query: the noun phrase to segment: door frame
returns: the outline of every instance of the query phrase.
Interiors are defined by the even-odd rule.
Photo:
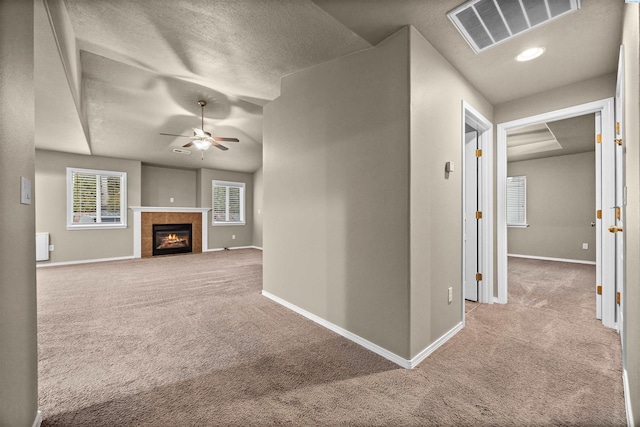
[[[602,120],[602,130],[603,140],[614,140],[614,98],[604,99],[558,110],[498,124],[497,129],[497,150],[496,155],[497,171],[496,175],[497,205],[497,274],[498,288],[497,303],[506,304],[508,299],[507,246],[506,201],[507,155],[507,131],[520,127],[537,123],[559,120],[594,113],[599,113]],[[603,322],[606,326],[605,318],[612,318],[616,314],[603,309]],[[607,290],[603,289],[603,297]],[[613,286],[613,292],[615,292],[615,286]]]
[[[466,266],[466,254],[464,240],[465,226],[466,194],[465,126],[469,125],[478,131],[478,143],[482,153],[479,163],[479,183],[481,196],[479,202],[479,206],[483,214],[478,226],[479,243],[478,252],[480,260],[480,272],[483,276],[479,284],[478,303],[493,303],[493,181],[493,124],[467,102],[463,100],[462,105],[461,134],[462,186],[462,210],[461,214],[462,226],[462,278],[461,282],[462,288],[462,317],[464,322],[465,316],[464,273]]]
[[[621,143],[615,145],[616,172],[615,185],[616,189],[615,204],[620,210],[621,216],[616,218],[614,224],[626,228],[626,157],[626,141],[625,128],[626,124],[625,113],[625,54],[624,45],[620,45],[619,52],[614,106],[615,128],[615,138],[620,139]],[[624,302],[626,282],[626,233],[616,233],[616,271],[615,275],[616,289],[616,294],[622,297],[616,305],[616,326],[621,338],[621,342],[623,362],[626,367],[626,359],[625,352],[626,346],[624,330],[626,325],[624,317]]]

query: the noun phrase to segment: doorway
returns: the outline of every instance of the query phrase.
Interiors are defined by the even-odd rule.
[[[462,295],[463,301],[467,300],[488,303],[493,303],[493,271],[492,204],[492,167],[493,125],[489,121],[470,105],[463,101],[462,108],[462,140],[463,210],[462,215],[463,239],[462,246],[463,274]],[[462,307],[463,317],[465,311],[463,302]]]
[[[498,207],[497,226],[498,302],[507,303],[508,288],[507,265],[507,229],[506,206],[507,168],[507,131],[538,123],[551,122],[595,113],[596,121],[595,125],[596,131],[594,142],[596,149],[596,189],[597,193],[595,211],[603,213],[597,221],[596,240],[597,251],[596,260],[597,281],[594,285],[598,296],[596,303],[596,314],[601,315],[604,326],[615,327],[616,323],[615,243],[615,233],[609,233],[604,225],[615,224],[616,210],[604,208],[614,206],[609,199],[615,192],[615,157],[611,152],[613,148],[608,146],[604,148],[600,141],[614,141],[614,99],[612,98],[500,124],[497,127],[497,203]]]
[[[478,184],[480,167],[480,157],[476,156],[480,149],[479,142],[479,132],[469,125],[465,125],[465,186],[466,190],[464,219],[465,223],[464,236],[464,248],[466,259],[464,274],[464,295],[466,300],[478,302],[479,286],[480,283],[479,276],[481,268],[479,247],[481,242],[481,237],[479,233],[480,212],[482,211],[480,206],[481,198],[480,192],[481,188]]]

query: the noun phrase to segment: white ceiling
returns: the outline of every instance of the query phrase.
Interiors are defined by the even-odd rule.
[[[490,102],[497,104],[615,71],[624,2],[605,0],[582,0],[582,10],[476,55],[446,17],[446,12],[461,4],[462,0],[269,0],[136,0],[38,0],[36,10],[36,148],[140,160],[146,163],[196,169],[202,167],[252,172],[262,165],[262,106],[279,96],[280,77],[373,46],[406,24],[414,25]],[[79,50],[79,64],[82,74],[80,107],[74,102],[46,12],[49,8],[65,10]],[[162,133],[189,134],[192,127],[199,127],[199,99],[207,100],[204,128],[216,136],[238,137],[241,143],[229,143],[229,151],[207,150],[203,161],[197,151],[188,156],[171,152],[189,140],[158,135]],[[524,48],[541,44],[548,50],[544,56],[530,63],[516,63],[513,58]],[[59,42],[62,38],[62,28],[55,28]]]

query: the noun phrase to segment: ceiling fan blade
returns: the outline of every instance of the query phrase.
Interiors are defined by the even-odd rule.
[[[184,135],[172,134],[164,133],[160,133],[160,135],[170,136],[183,137],[189,137],[191,136]]]
[[[221,145],[214,141],[212,145],[221,150],[226,151],[228,150],[228,147]]]
[[[182,146],[184,147],[190,147],[194,145],[193,141],[191,141],[186,144]]]
[[[214,140],[217,141],[235,142],[239,142],[239,139],[235,138],[219,137],[213,137]]]

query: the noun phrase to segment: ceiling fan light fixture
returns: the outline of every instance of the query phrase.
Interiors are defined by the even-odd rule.
[[[178,134],[160,133],[162,135],[188,138],[192,140],[183,146],[185,148],[194,146],[203,153],[202,158],[204,160],[204,151],[208,150],[213,144],[219,149],[223,151],[228,151],[227,147],[218,142],[239,142],[240,139],[228,137],[212,137],[211,133],[204,130],[204,106],[208,105],[203,99],[197,102],[201,109],[201,128],[193,128],[193,136],[183,135]],[[191,153],[188,150],[187,153]]]
[[[546,50],[544,47],[535,47],[524,50],[515,58],[518,62],[524,62],[532,60],[537,58],[544,54]]]
[[[207,140],[194,140],[193,142],[197,149],[204,151],[211,147],[211,142]]]

